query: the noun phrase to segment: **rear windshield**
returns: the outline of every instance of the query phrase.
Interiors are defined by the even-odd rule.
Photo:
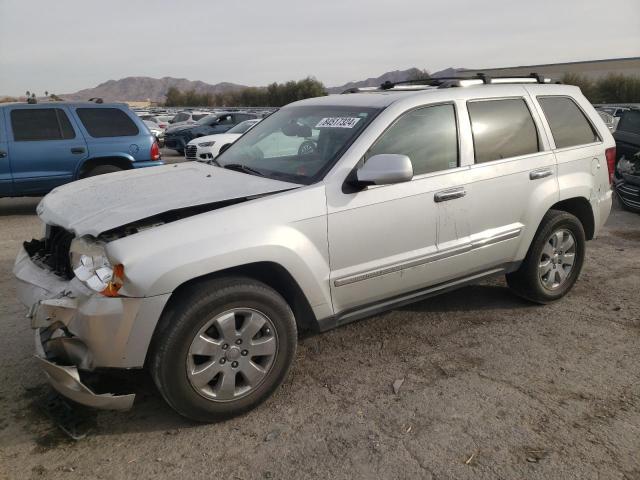
[[[139,129],[129,116],[121,110],[116,108],[78,108],[76,110],[79,117],[90,136],[97,138],[108,137],[134,136],[139,134]]]
[[[632,110],[624,112],[620,119],[617,129],[619,131],[624,131],[640,135],[640,110]]]

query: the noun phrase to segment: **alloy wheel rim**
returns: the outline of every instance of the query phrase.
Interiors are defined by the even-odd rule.
[[[248,308],[235,308],[217,315],[206,322],[193,339],[189,348],[187,358],[187,378],[197,393],[210,400],[225,402],[237,400],[251,393],[263,382],[272,367],[278,351],[278,337],[272,321],[264,313]]]
[[[549,290],[556,290],[564,285],[572,272],[574,266],[576,254],[576,241],[572,232],[566,229],[560,229],[552,233],[546,241],[539,260],[538,273],[540,281],[543,287]]]

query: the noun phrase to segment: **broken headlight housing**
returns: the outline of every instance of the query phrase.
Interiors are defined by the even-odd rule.
[[[72,270],[77,278],[93,290],[106,296],[115,297],[123,284],[124,272],[124,268],[122,264],[112,265],[107,255],[104,247],[104,243],[85,239],[86,238],[76,238],[71,242],[70,253],[70,259]]]

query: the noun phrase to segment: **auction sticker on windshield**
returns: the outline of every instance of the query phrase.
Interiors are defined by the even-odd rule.
[[[362,119],[355,117],[325,117],[327,118],[322,118],[316,126],[316,128],[352,128]]]

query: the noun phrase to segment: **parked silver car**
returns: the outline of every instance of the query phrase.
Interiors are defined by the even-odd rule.
[[[598,114],[576,87],[512,80],[510,84],[491,84],[485,79],[456,82],[464,88],[396,87],[294,102],[253,127],[210,165],[196,162],[112,174],[83,180],[53,190],[36,209],[47,229],[43,238],[26,242],[14,265],[18,295],[30,309],[31,326],[35,329],[37,357],[55,390],[75,401],[100,408],[123,409],[131,407],[134,396],[97,393],[83,383],[82,373],[103,368],[129,369],[147,366],[161,394],[179,414],[205,422],[242,413],[263,401],[283,382],[295,357],[298,331],[322,331],[497,274],[506,276],[509,286],[521,297],[542,304],[560,299],[572,288],[583,266],[586,243],[598,234],[611,208],[610,179],[615,142]]]

